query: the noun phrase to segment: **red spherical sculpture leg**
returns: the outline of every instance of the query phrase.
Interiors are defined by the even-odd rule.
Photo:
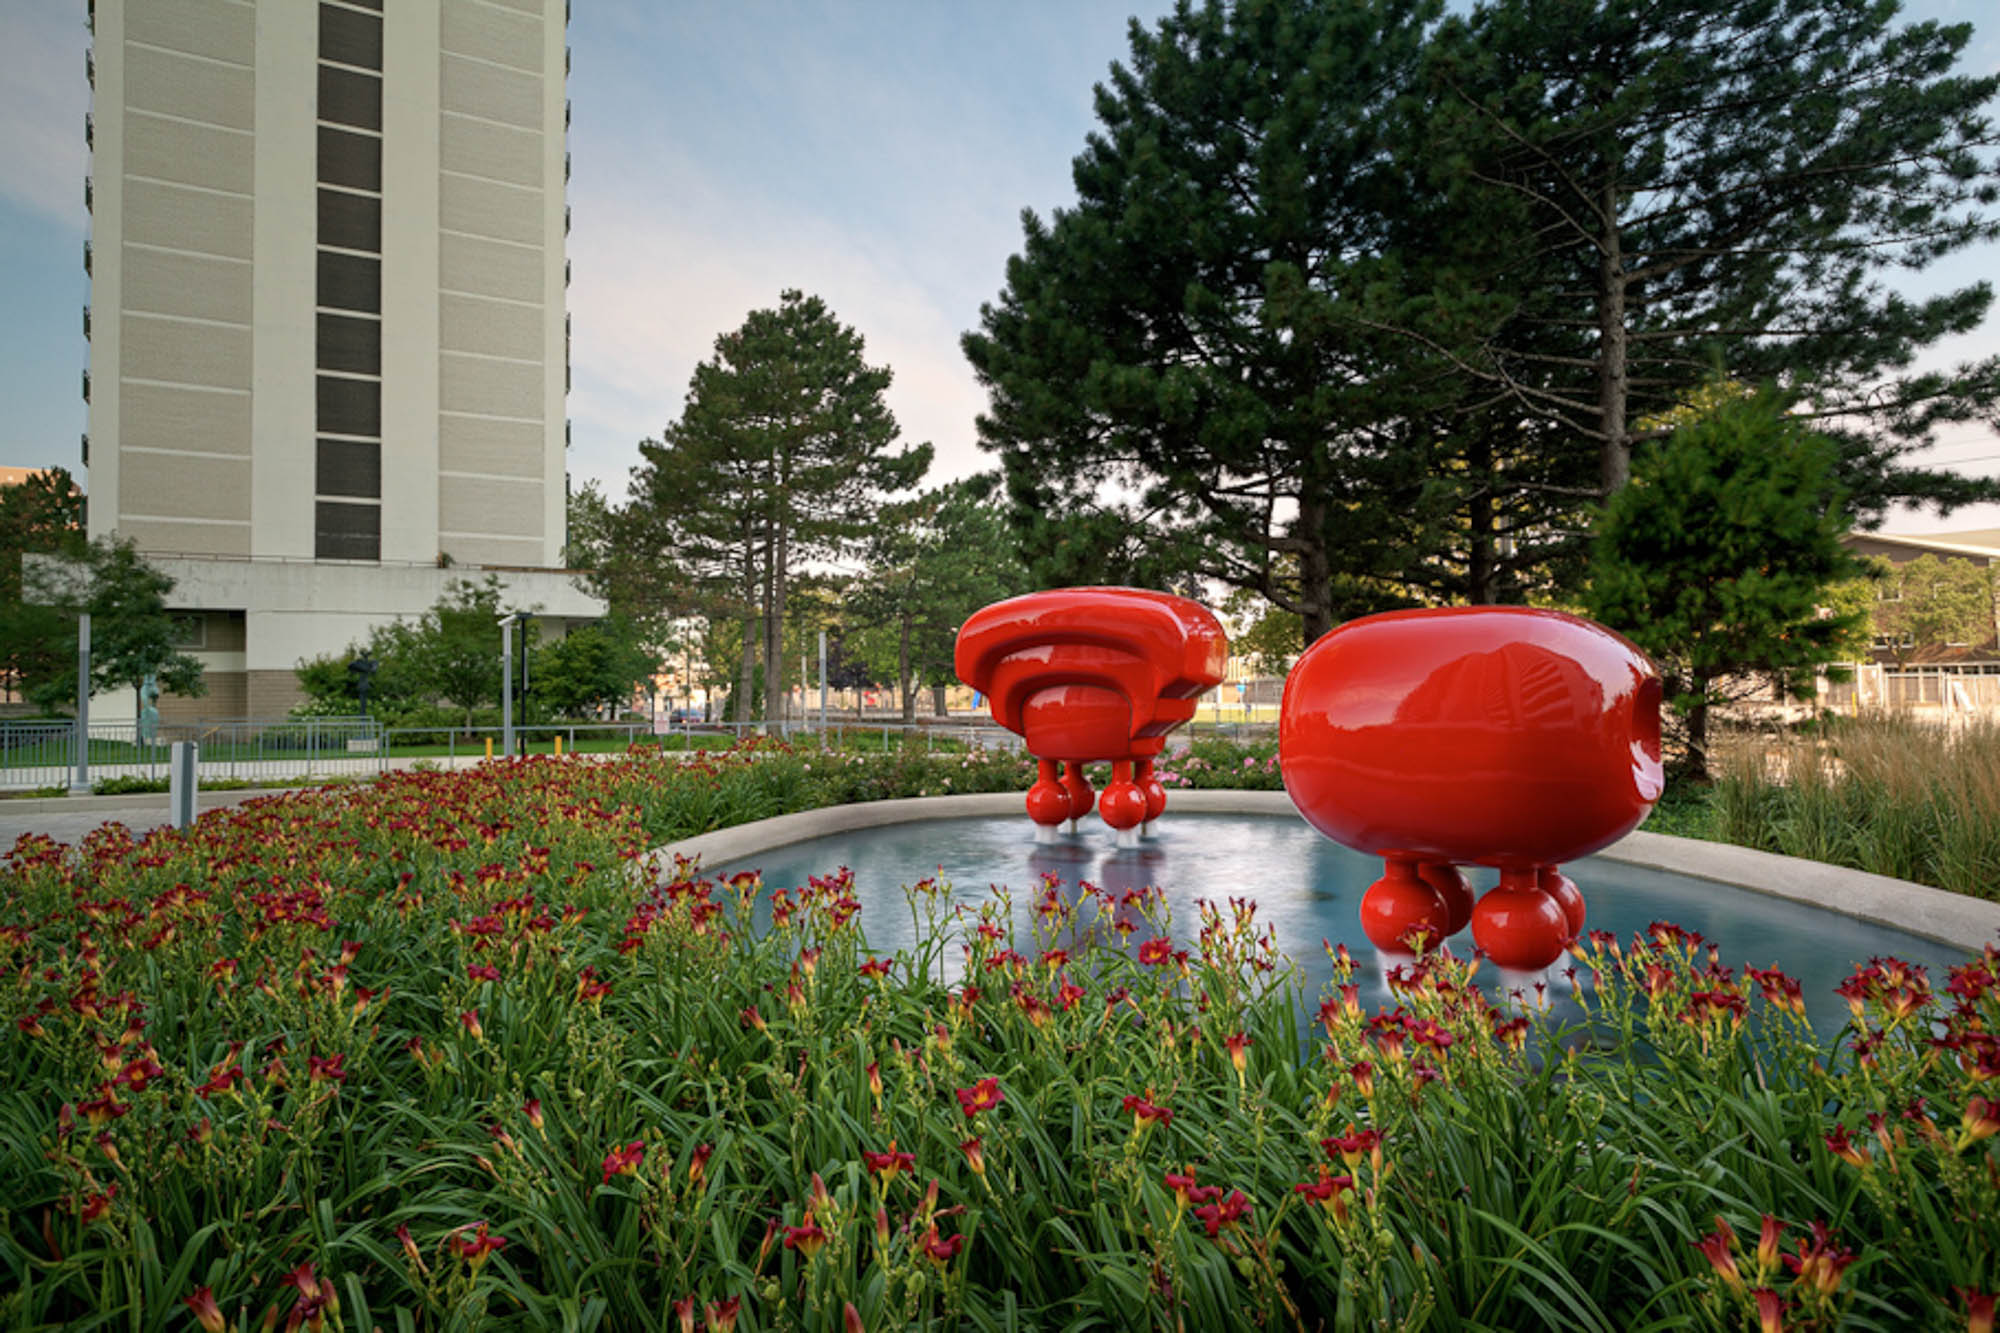
[[[1147,804],[1145,822],[1149,823],[1160,818],[1167,806],[1167,791],[1156,775],[1154,761],[1151,757],[1139,759],[1134,780],[1145,795]]]
[[[1090,812],[1095,800],[1095,793],[1089,784],[1083,772],[1084,764],[1078,761],[1069,761],[1064,764],[1062,785],[1069,797],[1069,817],[1073,820],[1080,820]]]
[[[1413,862],[1399,857],[1385,861],[1385,874],[1366,891],[1360,906],[1360,918],[1365,933],[1381,952],[1415,953],[1415,932],[1422,932],[1421,951],[1433,950],[1446,936],[1449,914],[1444,898],[1429,883],[1418,877]]]
[[[1417,867],[1418,876],[1439,892],[1448,910],[1447,935],[1455,935],[1469,923],[1475,904],[1476,895],[1468,878],[1461,868],[1449,862],[1420,862]]]
[[[1554,866],[1541,867],[1538,873],[1538,882],[1541,889],[1552,897],[1564,911],[1568,928],[1568,943],[1573,943],[1581,936],[1586,918],[1586,906],[1584,898],[1575,882]]]
[[[1541,889],[1535,869],[1503,869],[1500,883],[1479,899],[1470,921],[1476,945],[1501,967],[1530,971],[1546,968],[1563,954],[1568,938],[1568,918],[1556,900]]]
[[[1059,825],[1070,816],[1070,797],[1064,786],[1057,780],[1056,765],[1054,761],[1041,758],[1038,762],[1038,778],[1026,793],[1026,809],[1031,820],[1039,826],[1052,827]]]
[[[1103,790],[1098,802],[1098,812],[1106,825],[1120,831],[1137,828],[1146,818],[1147,804],[1144,792],[1133,780],[1133,763],[1129,760],[1115,760],[1112,779]]]

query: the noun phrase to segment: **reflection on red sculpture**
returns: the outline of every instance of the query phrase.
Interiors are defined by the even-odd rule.
[[[1287,788],[1306,820],[1338,843],[1384,857],[1388,868],[1363,899],[1361,921],[1371,940],[1385,950],[1434,945],[1470,920],[1476,944],[1503,967],[1540,968],[1554,961],[1583,928],[1584,900],[1558,866],[1606,846],[1637,826],[1661,794],[1659,679],[1643,652],[1603,626],[1558,612],[1516,607],[1468,607],[1393,612],[1352,621],[1312,644],[1287,679],[1281,714],[1280,761]],[[1472,905],[1471,890],[1453,863],[1490,865],[1501,871],[1500,883]]]
[[[1106,823],[1122,832],[1159,817],[1166,804],[1166,793],[1152,769],[1170,731],[1193,716],[1200,695],[1223,680],[1228,645],[1221,625],[1206,609],[1189,599],[1131,588],[1087,587],[1043,591],[986,606],[964,622],[955,647],[955,672],[969,687],[987,694],[995,722],[1020,735],[1039,762],[1038,778],[1027,794],[1027,812],[1037,825],[1048,828],[1088,814],[1094,795],[1081,770],[1086,762],[1111,760],[1114,777],[1095,802]]]

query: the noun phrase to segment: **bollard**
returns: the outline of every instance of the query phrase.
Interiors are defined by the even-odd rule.
[[[492,760],[494,752],[494,745],[492,736],[485,737],[485,757],[488,761]]]
[[[556,757],[560,757],[563,753],[563,737],[559,734],[554,737],[554,747],[553,752]]]
[[[198,784],[198,743],[179,740],[172,743],[170,752],[169,795],[170,819],[173,827],[180,829],[190,827],[195,820]]]

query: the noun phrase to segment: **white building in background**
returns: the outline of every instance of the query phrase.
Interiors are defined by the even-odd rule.
[[[344,650],[377,624],[430,607],[450,579],[500,572],[512,606],[538,608],[553,628],[603,612],[565,573],[567,0],[93,0],[92,15],[91,214],[87,465],[90,533],[128,537],[178,584],[173,600],[188,613],[186,647],[208,663],[208,698],[161,701],[167,716],[266,717],[299,699],[293,668],[301,658]]]

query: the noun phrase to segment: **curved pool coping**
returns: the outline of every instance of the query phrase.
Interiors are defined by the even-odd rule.
[[[1969,950],[1978,950],[2000,935],[2000,904],[1898,879],[1797,858],[1703,840],[1637,831],[1596,854],[1606,859],[1687,876],[1804,903]],[[667,844],[651,853],[655,867],[670,867],[676,854],[698,859],[710,868],[727,865],[790,845],[859,829],[926,820],[1024,815],[1020,792],[895,799],[825,807],[727,828]],[[1171,790],[1167,820],[1176,812],[1299,816],[1285,791]]]

